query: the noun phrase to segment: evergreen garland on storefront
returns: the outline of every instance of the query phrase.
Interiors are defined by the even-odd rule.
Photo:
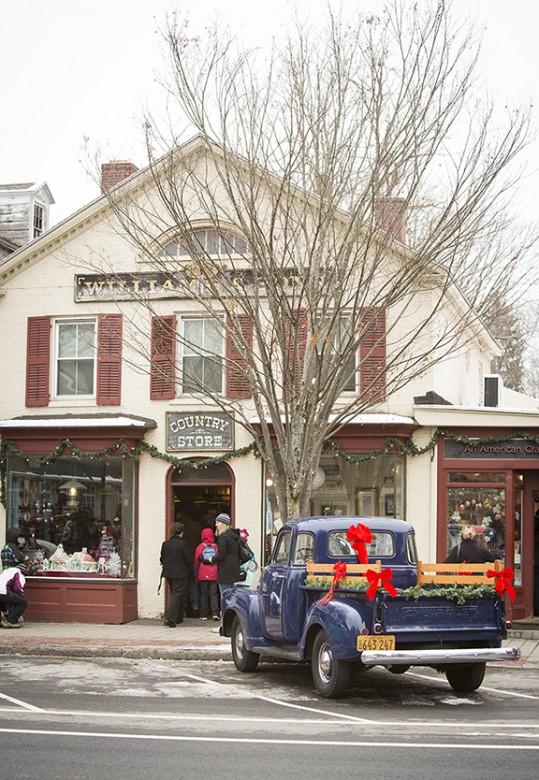
[[[135,446],[128,446],[122,438],[118,438],[99,451],[85,452],[76,447],[69,439],[63,439],[53,451],[46,455],[29,454],[22,451],[11,441],[3,440],[0,445],[0,502],[5,506],[5,499],[7,460],[8,453],[45,465],[50,465],[67,451],[75,458],[102,461],[114,454],[120,454],[138,462],[143,453],[168,463],[181,471],[188,470],[200,471],[212,465],[219,464],[252,453],[261,458],[255,442],[241,448],[199,460],[190,460],[161,452],[154,446],[141,439]],[[394,437],[388,437],[383,447],[368,453],[353,455],[344,452],[338,443],[330,439],[327,444],[336,457],[353,464],[361,464],[383,455],[393,454],[417,456],[431,452],[433,456],[440,437],[467,445],[474,446],[498,444],[518,439],[529,441],[539,446],[539,435],[533,435],[525,431],[513,430],[502,436],[490,437],[471,437],[438,428],[428,443],[422,447],[418,447],[411,436],[404,442]]]
[[[12,441],[6,440],[0,444],[0,502],[5,506],[5,489],[8,453],[36,462],[42,465],[49,465],[67,452],[74,458],[78,460],[89,460],[102,461],[113,455],[119,454],[137,462],[143,454],[148,454],[151,458],[156,458],[176,467],[179,471],[190,470],[196,471],[205,469],[212,465],[221,463],[254,452],[255,457],[259,457],[255,442],[244,447],[215,456],[194,461],[181,458],[160,451],[154,446],[141,439],[134,447],[126,444],[123,438],[118,438],[107,445],[102,450],[89,452],[82,451],[68,439],[63,439],[53,451],[45,455],[28,454],[18,448]]]

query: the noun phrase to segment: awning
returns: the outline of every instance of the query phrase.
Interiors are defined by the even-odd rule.
[[[83,415],[68,414],[39,416],[22,416],[0,421],[0,429],[20,430],[54,428],[84,429],[89,428],[134,428],[145,430],[157,427],[157,422],[151,419],[129,415],[119,415],[103,413]]]

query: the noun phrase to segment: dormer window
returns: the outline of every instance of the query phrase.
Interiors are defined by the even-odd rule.
[[[192,232],[190,242],[183,242],[179,239],[171,241],[159,254],[160,258],[170,258],[178,260],[191,259],[193,249],[199,254],[214,259],[246,256],[249,252],[249,246],[245,239],[228,232],[218,232],[212,229],[204,229]]]
[[[33,239],[41,236],[45,229],[45,207],[39,204],[34,204],[33,221]]]

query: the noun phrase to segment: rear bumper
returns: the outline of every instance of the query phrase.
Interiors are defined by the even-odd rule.
[[[508,647],[506,648],[448,649],[417,650],[376,651],[362,651],[361,660],[364,665],[369,666],[379,665],[384,666],[404,665],[415,666],[434,666],[446,664],[456,664],[485,662],[498,660],[515,661],[521,657],[520,649],[516,647]]]

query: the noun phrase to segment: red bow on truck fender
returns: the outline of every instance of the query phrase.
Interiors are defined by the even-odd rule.
[[[501,596],[505,589],[513,602],[515,598],[515,592],[512,581],[514,575],[513,568],[507,567],[500,571],[496,571],[491,569],[487,570],[487,577],[491,578],[496,577],[495,591]]]
[[[379,586],[380,582],[385,590],[388,592],[391,597],[395,597],[397,595],[397,591],[390,581],[393,577],[391,568],[384,568],[381,572],[377,572],[371,569],[368,569],[365,576],[370,585],[366,593],[367,597],[372,601]]]
[[[345,562],[344,563],[340,562],[335,563],[333,568],[334,572],[334,577],[330,589],[326,595],[316,603],[324,607],[332,598],[336,587],[340,580],[344,580],[346,577],[347,566]]]
[[[358,562],[361,564],[368,564],[368,557],[366,547],[366,543],[369,544],[372,542],[372,534],[370,528],[360,523],[356,526],[350,526],[347,532],[347,537],[348,541],[352,542],[352,548],[357,552],[358,558]]]

